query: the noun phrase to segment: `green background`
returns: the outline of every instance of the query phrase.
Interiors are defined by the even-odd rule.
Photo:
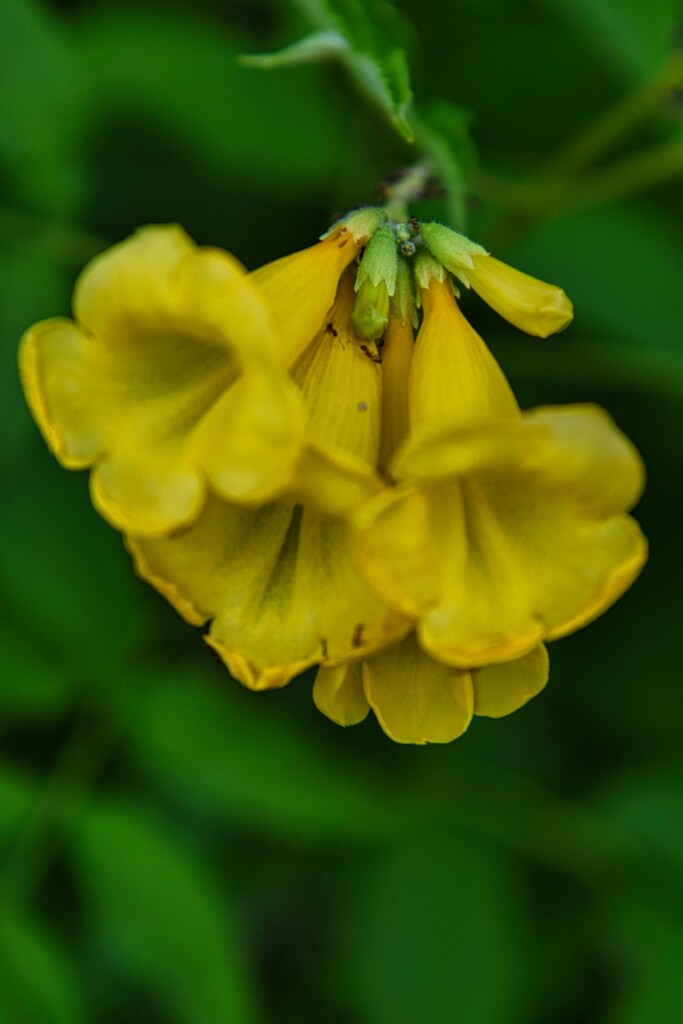
[[[91,255],[146,223],[180,222],[199,243],[223,245],[251,268],[312,243],[337,211],[375,200],[377,181],[414,159],[409,147],[334,64],[261,70],[237,64],[235,55],[286,46],[309,27],[303,13],[284,3],[217,0],[114,2],[4,0],[0,6],[0,505],[0,1024],[635,1024],[679,1024],[683,1017],[683,702],[680,695],[680,575],[674,563],[682,503],[680,468],[683,197],[674,169],[683,138],[681,94],[664,97],[587,170],[572,170],[567,159],[531,180],[564,143],[660,73],[678,32],[675,0],[424,0],[401,25],[420,109],[440,123],[470,172],[470,233],[511,263],[563,286],[575,302],[576,321],[561,338],[526,340],[467,295],[465,310],[493,347],[524,405],[589,400],[605,404],[645,456],[650,480],[637,514],[652,542],[650,563],[632,590],[595,625],[551,647],[551,684],[532,704],[506,720],[476,720],[465,737],[444,748],[392,745],[373,720],[342,731],[314,710],[309,674],[279,692],[253,695],[232,681],[199,636],[133,575],[119,538],[89,507],[86,475],[65,473],[52,461],[25,407],[16,377],[16,345],[23,329],[46,315],[67,314],[75,275]],[[414,211],[446,217],[445,201],[434,199]],[[633,159],[661,152],[644,170],[634,174]]]

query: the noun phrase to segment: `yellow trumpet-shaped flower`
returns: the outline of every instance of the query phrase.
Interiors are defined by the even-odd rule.
[[[267,301],[282,331],[285,341],[283,363],[290,366],[328,321],[327,315],[334,304],[341,275],[358,254],[362,242],[366,240],[363,234],[339,227],[315,245],[272,262],[252,272],[251,278]]]
[[[306,405],[308,446],[292,493],[258,509],[245,509],[214,496],[193,526],[175,537],[155,539],[136,537],[127,540],[139,574],[159,589],[187,620],[198,625],[212,620],[208,638],[238,680],[255,689],[283,686],[308,665],[364,656],[405,635],[411,622],[373,591],[354,564],[354,532],[343,515],[382,487],[376,473],[380,440],[381,406],[381,368],[375,347],[356,336],[350,322],[355,295],[352,275],[343,276],[333,308],[325,313],[325,322],[290,369]]]
[[[500,717],[516,710],[542,690],[548,679],[548,656],[542,645],[516,660],[469,670],[460,669],[436,660],[423,651],[414,632],[396,645],[363,661],[348,662],[333,666],[323,666],[318,670],[313,691],[315,705],[336,723],[345,726],[361,722],[372,709],[386,734],[396,742],[417,744],[449,742],[462,734],[469,726],[473,715]]]
[[[54,454],[68,468],[90,468],[93,503],[114,526],[134,534],[164,535],[194,521],[206,500],[207,484],[226,499],[256,503],[270,499],[287,485],[300,458],[305,424],[303,405],[295,386],[280,366],[284,341],[261,293],[237,261],[222,250],[198,248],[179,227],[148,227],[93,260],[78,279],[74,296],[75,320],[53,319],[35,325],[22,338],[20,369],[25,392],[34,416]]]
[[[481,246],[442,224],[432,222],[421,225],[422,237],[436,258],[468,288],[473,288],[485,302],[511,323],[529,334],[545,338],[566,328],[573,318],[573,305],[562,289],[525,274],[493,257]]]
[[[594,406],[545,407],[522,414],[502,372],[481,339],[462,316],[447,281],[432,280],[423,290],[424,321],[418,336],[409,381],[410,434],[388,465],[397,487],[377,497],[358,516],[361,533],[360,557],[368,578],[383,596],[416,620],[420,646],[441,661],[465,669],[519,658],[542,642],[568,634],[602,613],[632,583],[646,559],[646,543],[636,522],[626,514],[640,495],[645,474],[638,453],[602,410]]]

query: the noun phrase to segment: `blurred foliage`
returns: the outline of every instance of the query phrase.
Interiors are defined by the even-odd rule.
[[[677,1024],[683,1017],[683,834],[683,708],[676,654],[682,602],[674,559],[679,532],[683,234],[681,65],[672,52],[681,27],[677,0],[459,0],[362,4],[360,0],[238,1],[3,0],[0,9],[0,396],[3,413],[0,576],[0,1024],[320,1024],[452,1024]],[[14,367],[18,336],[35,319],[67,312],[75,274],[91,255],[143,223],[178,221],[200,242],[226,246],[251,267],[311,243],[338,211],[375,199],[377,183],[416,156],[428,154],[451,193],[416,205],[416,213],[461,221],[466,197],[471,234],[520,267],[563,285],[576,303],[576,322],[565,336],[544,343],[519,337],[467,295],[467,313],[491,343],[524,404],[595,400],[607,406],[645,454],[651,481],[638,513],[654,548],[643,579],[598,624],[551,648],[551,686],[522,712],[500,722],[480,720],[453,746],[417,749],[392,746],[372,722],[343,732],[314,711],[307,675],[283,691],[256,695],[240,688],[165,603],[134,578],[119,539],[90,508],[84,476],[61,472],[47,453],[25,409]],[[321,31],[343,37],[333,45],[266,70],[236,60],[240,54],[273,54]]]

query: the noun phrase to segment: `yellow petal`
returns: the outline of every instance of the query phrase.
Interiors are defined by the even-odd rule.
[[[130,238],[112,247],[92,260],[79,277],[74,294],[74,316],[88,331],[108,341],[114,346],[124,343],[134,333],[139,339],[146,336],[183,335],[204,344],[226,348],[246,361],[278,355],[282,345],[273,317],[257,288],[241,264],[230,254],[214,248],[199,248],[177,225],[142,228]]]
[[[250,276],[266,299],[281,329],[284,339],[282,359],[286,366],[294,361],[325,324],[328,313],[334,302],[340,277],[344,270],[360,251],[349,233],[336,233],[316,245],[275,261],[253,272]]]
[[[440,574],[434,572],[434,565],[438,563],[440,538],[434,534],[432,509],[426,494],[407,486],[388,489],[360,507],[354,518],[356,558],[370,584],[387,600],[408,616],[418,617],[438,603],[441,591]]]
[[[175,531],[196,517],[204,499],[208,466],[218,486],[234,497],[255,502],[282,490],[297,464],[303,439],[301,397],[271,356],[281,344],[264,300],[241,266],[228,254],[197,248],[179,228],[148,228],[95,259],[84,271],[76,288],[75,308],[83,324],[57,319],[36,325],[25,334],[20,351],[20,369],[29,405],[51,448],[65,466],[76,469],[95,464],[90,490],[97,508],[115,526],[124,531],[155,536]]]
[[[294,476],[300,458],[305,432],[305,417],[300,395],[292,381],[279,374],[251,369],[226,392],[211,410],[195,433],[192,444],[193,454],[203,466],[213,487],[226,499],[251,504],[266,502],[282,491]]]
[[[516,327],[532,335],[545,338],[566,328],[573,318],[573,305],[561,288],[548,284],[515,269],[489,255],[473,255],[474,269],[468,270],[468,278],[472,287],[488,305]]]
[[[473,712],[473,689],[470,674],[439,663],[429,657],[420,649],[414,634],[410,634],[398,645],[365,661],[363,667],[363,678],[366,697],[385,733],[397,742],[422,744],[432,742],[442,743],[451,741],[463,733],[469,725]]]
[[[381,467],[386,469],[393,454],[407,435],[409,427],[408,386],[410,370],[414,347],[413,327],[408,319],[404,324],[392,313],[384,339],[384,346],[382,352],[382,412],[379,463]]]
[[[417,631],[423,647],[436,657],[462,667],[512,659],[527,652],[543,638],[546,626],[530,599],[525,580],[521,580],[517,558],[518,537],[503,528],[489,491],[477,480],[469,479],[464,482],[453,482],[430,488],[429,498],[437,558],[432,567],[440,586],[440,595],[437,603],[423,614]]]
[[[539,693],[545,686],[548,680],[549,662],[547,651],[543,645],[539,645],[522,658],[507,662],[487,666],[472,670],[472,678],[474,690],[474,714],[496,718],[502,717],[517,710]]]
[[[106,446],[104,425],[101,420],[102,405],[101,382],[107,367],[101,347],[73,322],[62,318],[54,318],[35,325],[24,334],[19,349],[19,369],[24,393],[33,416],[54,455],[65,467],[75,469],[90,465],[103,454]]]
[[[296,502],[307,505],[328,515],[349,517],[365,502],[384,490],[384,485],[373,470],[362,460],[342,452],[319,448],[308,442],[300,459],[287,489],[287,494]]]
[[[569,488],[574,500],[585,504],[597,514],[606,515],[631,509],[639,499],[645,483],[645,470],[641,457],[632,443],[618,428],[607,412],[598,405],[575,405],[539,407],[525,414],[524,423],[529,436],[533,430],[544,442],[519,453],[517,457],[529,473],[541,477],[548,486]]]
[[[92,471],[90,479],[90,492],[93,505],[104,518],[119,530],[145,536],[162,536],[181,525],[192,521],[199,513],[206,497],[206,485],[202,476],[175,452],[162,453],[157,451],[153,460],[146,459],[144,453],[131,450],[123,457],[102,460]]]
[[[599,409],[578,407],[561,410],[546,409],[524,416],[512,432],[509,420],[481,425],[484,444],[478,445],[475,430],[464,432],[462,465],[438,438],[430,454],[426,441],[422,451],[428,466],[418,491],[407,482],[390,495],[377,498],[356,517],[361,534],[358,553],[368,579],[389,600],[419,619],[418,632],[423,647],[441,660],[463,667],[510,660],[525,654],[543,640],[570,633],[601,613],[629,586],[646,561],[646,543],[636,522],[619,510],[633,503],[642,485],[642,467],[636,451]],[[495,455],[496,428],[504,458]],[[458,445],[456,432],[449,435],[452,445]],[[437,455],[443,456],[441,481]]]
[[[345,275],[340,284],[338,295],[327,322],[315,336],[291,368],[291,375],[301,390],[308,415],[307,438],[319,448],[342,452],[356,457],[374,469],[378,459],[381,416],[381,366],[370,344],[357,338],[349,322],[354,299],[353,281],[351,275]]]
[[[192,528],[176,537],[156,540],[128,538],[138,573],[158,588],[185,617],[194,622],[213,619],[210,640],[235,676],[252,688],[283,685],[310,664],[360,657],[406,632],[407,622],[374,595],[360,576],[353,562],[350,528],[343,522],[282,501],[252,511],[212,498]]]
[[[318,669],[313,689],[313,698],[317,708],[330,719],[341,726],[356,725],[366,718],[370,708],[363,689],[361,661],[343,663],[334,667],[322,666]]]
[[[410,376],[410,419],[412,431],[425,433],[454,426],[460,426],[498,416],[516,416],[518,409],[514,396],[500,368],[482,340],[466,320],[457,305],[449,283],[432,279],[429,287],[422,290],[424,319],[417,338]]]

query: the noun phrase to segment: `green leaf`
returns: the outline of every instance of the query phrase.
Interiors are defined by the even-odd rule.
[[[598,796],[598,808],[611,829],[620,834],[624,848],[630,851],[633,879],[641,896],[666,908],[668,912],[677,907],[683,922],[683,902],[680,891],[680,880],[683,868],[683,775],[666,767],[660,774],[644,773],[618,778],[611,787]]]
[[[333,31],[322,31],[311,33],[294,43],[278,51],[271,53],[242,55],[239,62],[245,65],[263,69],[274,69],[316,62],[335,58],[348,49],[348,42],[340,33]]]
[[[680,19],[680,6],[678,0],[545,0],[560,9],[570,22],[582,30],[590,44],[601,49],[605,56],[618,68],[632,77],[639,77],[655,70],[673,48],[676,28]]]
[[[0,763],[0,843],[11,837],[25,822],[33,807],[36,796],[36,788],[32,779],[25,773],[19,770],[16,766],[5,763]]]
[[[523,911],[516,896],[520,886],[510,871],[510,865],[484,848],[473,847],[452,838],[432,836],[396,849],[374,863],[367,876],[356,881],[357,902],[350,919],[348,976],[351,992],[361,1015],[376,1024],[413,1024],[417,1022],[455,1021],[493,1024],[533,1019],[533,951],[525,926]]]
[[[299,0],[298,5],[317,30],[316,35],[341,38],[347,45],[342,47],[337,43],[337,53],[358,85],[378,108],[383,111],[400,134],[409,142],[413,141],[413,130],[408,119],[413,97],[410,82],[410,75],[404,43],[406,34],[405,23],[391,3],[379,0]],[[320,57],[329,58],[330,52],[323,52]],[[301,47],[305,39],[294,46]]]
[[[92,127],[101,125],[107,117],[118,116],[145,124],[151,120],[181,148],[185,147],[192,160],[232,178],[227,188],[236,189],[235,174],[267,188],[275,180],[300,193],[323,186],[334,176],[337,154],[342,143],[342,124],[329,112],[335,98],[322,89],[318,68],[292,68],[285,77],[264,75],[255,69],[241,66],[237,59],[245,41],[232,31],[180,13],[107,9],[96,7],[74,28],[74,40],[89,90]],[[226,190],[226,204],[234,200]]]
[[[51,213],[64,214],[74,209],[80,197],[82,183],[76,153],[82,107],[80,85],[75,65],[59,24],[42,3],[31,0],[4,0],[0,7],[0,38],[3,44],[0,65],[0,164],[5,166],[13,190],[18,198]]]
[[[603,208],[554,222],[537,230],[508,254],[497,254],[523,270],[562,285],[574,302],[576,319],[569,333],[578,335],[600,331],[623,342],[654,349],[682,350],[681,325],[683,321],[683,290],[680,286],[680,269],[683,258],[681,240],[673,225],[663,215],[625,203]]]
[[[223,893],[199,856],[179,841],[171,832],[132,803],[101,803],[88,814],[75,840],[74,853],[88,892],[107,960],[113,960],[124,974],[154,995],[168,1016],[163,1018],[181,1024],[250,1024],[255,1018],[244,976],[244,966],[228,905]]]
[[[411,814],[395,805],[387,789],[348,763],[336,764],[323,744],[316,746],[304,731],[295,731],[267,704],[269,695],[247,693],[224,672],[220,676],[220,689],[210,688],[199,673],[173,669],[146,675],[150,685],[131,689],[129,728],[132,745],[145,770],[174,795],[224,821],[227,816],[240,823],[292,838],[323,842],[333,839],[371,842],[403,833],[411,828]]]
[[[25,916],[11,911],[5,905],[0,916],[0,1020],[9,1024],[80,1024],[86,1020],[85,1009],[68,959],[49,936],[36,923]]]
[[[73,690],[68,673],[28,642],[26,636],[11,628],[4,622],[0,621],[0,732],[9,725],[13,725],[18,721],[37,717],[43,718],[62,712]]]
[[[605,1024],[677,1024],[683,1017],[683,927],[680,920],[675,920],[666,912],[630,901],[620,907],[608,925],[611,936],[611,945],[619,949],[619,964],[622,968],[621,985],[613,1005],[604,1016]]]
[[[145,591],[135,578],[119,536],[100,519],[89,504],[86,475],[66,474],[47,453],[40,452],[34,463],[19,467],[6,479],[3,497],[3,527],[0,537],[0,610],[8,626],[28,645],[38,644],[41,651],[80,678],[107,679],[141,640],[149,626]]]

